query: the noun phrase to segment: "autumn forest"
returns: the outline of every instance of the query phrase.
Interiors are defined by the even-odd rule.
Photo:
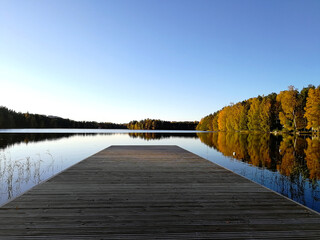
[[[281,131],[285,132],[312,131],[320,131],[320,85],[316,88],[312,84],[307,87],[303,88],[300,92],[292,86],[288,86],[288,90],[282,91],[278,94],[272,93],[266,96],[260,96],[239,102],[235,104],[231,104],[214,113],[202,118],[196,129],[198,130],[219,131],[255,131],[260,132]]]

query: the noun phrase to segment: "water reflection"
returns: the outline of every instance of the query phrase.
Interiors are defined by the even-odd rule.
[[[191,133],[185,132],[172,133],[158,132],[123,132],[116,131],[105,133],[65,133],[61,132],[57,133],[0,133],[0,206],[9,200],[21,194],[27,190],[56,174],[75,163],[113,144],[144,144],[145,140],[161,140],[172,141],[168,144],[173,144],[175,137],[179,138],[194,139],[198,138],[195,132]]]
[[[0,150],[18,143],[24,143],[28,144],[30,141],[30,143],[39,142],[47,140],[57,140],[63,138],[67,138],[74,135],[75,134],[62,133],[50,134],[40,133],[34,134],[30,133],[24,134],[18,134],[15,133],[11,134],[0,134]]]
[[[310,139],[308,137],[307,142],[307,149],[303,150],[306,155],[305,159],[307,164],[307,167],[309,171],[309,178],[314,180],[315,179],[320,179],[320,141],[318,138]]]
[[[301,176],[305,179],[318,180],[320,179],[319,165],[320,157],[320,144],[319,139],[315,138],[303,137],[288,135],[280,136],[276,136],[268,134],[250,134],[236,133],[214,132],[212,133],[197,133],[201,142],[212,148],[216,149],[224,155],[258,167],[266,168],[272,171],[277,171],[283,175],[290,177],[292,179]]]
[[[154,144],[177,145],[230,169],[235,172],[293,199],[320,212],[320,142],[318,138],[290,136],[291,135],[277,136],[266,134],[249,134],[218,132],[147,132],[139,131],[105,133],[58,133],[54,134],[38,133],[0,134],[0,205],[43,181],[64,169],[93,154],[111,145],[132,144]]]
[[[53,141],[58,140],[63,138],[67,138],[75,136],[85,136],[108,135],[117,135],[122,134],[117,132],[115,133],[22,133],[24,134],[18,133],[0,134],[0,149],[4,149],[15,144],[20,143],[32,143],[44,141]],[[146,140],[158,140],[172,137],[191,138],[197,139],[198,137],[196,133],[184,132],[171,133],[167,132],[132,132],[122,133],[127,134],[133,138],[138,138]]]

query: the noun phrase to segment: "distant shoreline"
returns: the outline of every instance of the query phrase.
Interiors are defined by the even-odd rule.
[[[121,129],[89,129],[81,128],[83,129],[77,128],[79,129],[71,128],[16,128],[12,129],[0,129],[0,134],[3,133],[197,133],[204,132],[206,131],[192,130],[143,130]]]

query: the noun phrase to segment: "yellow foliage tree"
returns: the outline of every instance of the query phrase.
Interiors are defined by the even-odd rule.
[[[225,117],[226,125],[226,130],[228,131],[232,131],[234,130],[233,125],[233,105],[229,106],[228,105],[225,109],[226,119]]]
[[[304,117],[307,118],[308,124],[307,122],[307,127],[308,129],[312,128],[312,130],[317,131],[319,131],[320,129],[320,87],[319,85],[317,89],[310,88],[308,94],[305,110],[305,114]]]
[[[218,125],[218,121],[219,113],[217,113],[213,116],[212,123],[212,130],[214,131],[218,131],[219,129]]]
[[[256,131],[260,131],[260,102],[259,98],[252,98],[254,99],[250,99],[250,108],[248,112],[248,129],[251,130]]]
[[[259,110],[260,118],[260,129],[265,132],[270,132],[271,120],[271,103],[270,99],[264,98],[261,103],[260,106],[260,112]]]
[[[298,92],[293,86],[289,86],[287,91],[281,91],[277,96],[277,100],[281,105],[282,111],[280,111],[279,116],[280,122],[286,130],[297,130],[297,118],[299,102],[298,101]]]
[[[218,118],[218,125],[219,131],[225,131],[227,130],[226,126],[227,114],[227,107],[223,108],[219,113]]]
[[[241,116],[242,111],[243,113],[244,107],[241,103],[238,103],[234,105],[232,111],[232,122],[233,130],[239,131],[240,130],[241,130],[240,124]]]

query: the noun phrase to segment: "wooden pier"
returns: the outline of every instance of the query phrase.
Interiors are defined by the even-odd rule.
[[[34,188],[0,208],[0,239],[191,239],[320,239],[320,215],[292,201],[177,146],[112,146],[84,160]]]

